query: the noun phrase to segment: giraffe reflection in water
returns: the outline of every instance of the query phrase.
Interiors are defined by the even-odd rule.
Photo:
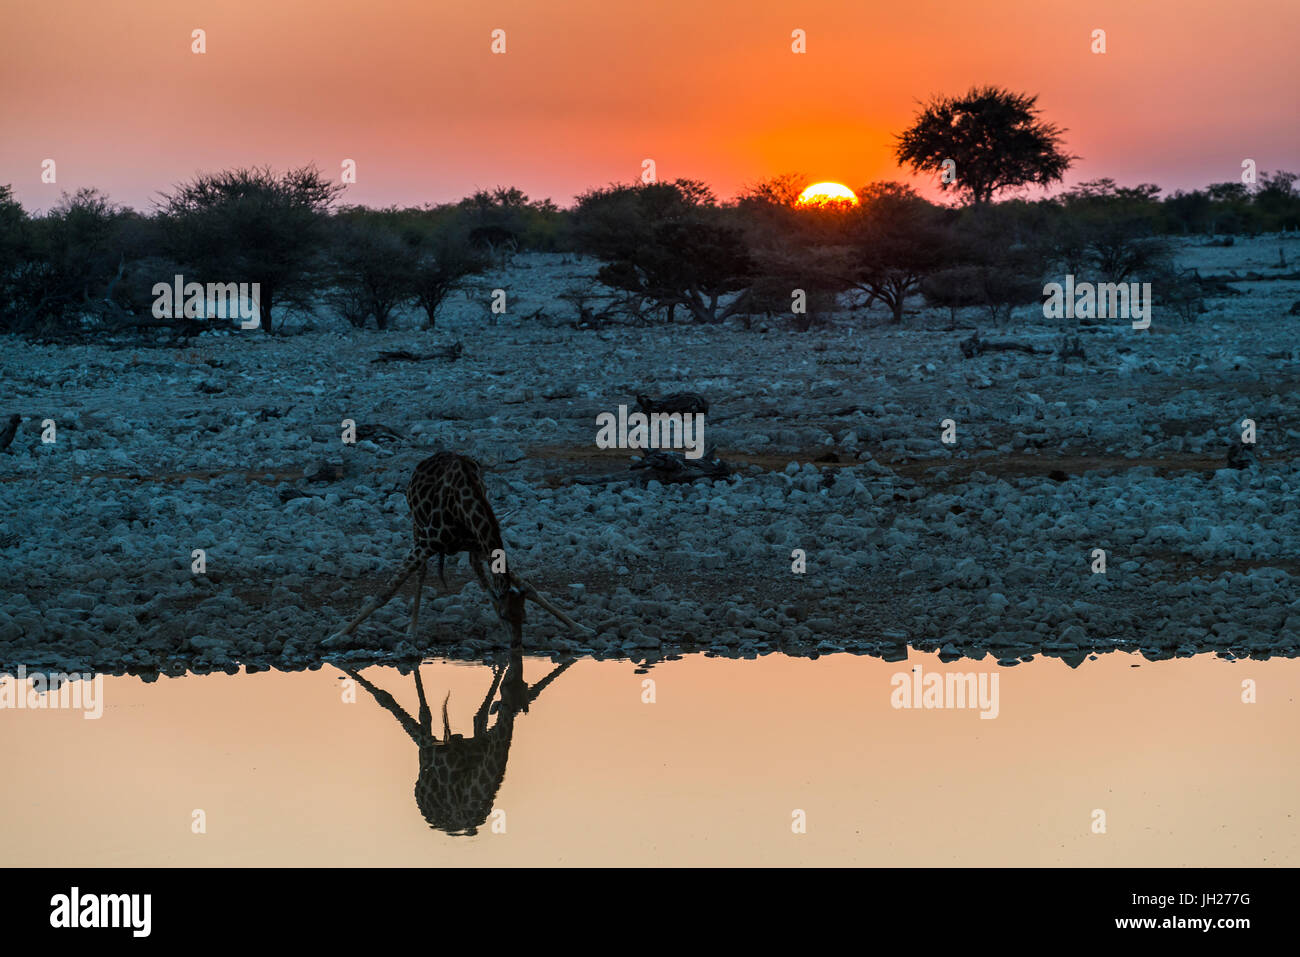
[[[449,691],[442,704],[441,739],[436,734],[418,666],[413,671],[419,706],[418,721],[410,716],[390,694],[350,669],[342,669],[394,717],[419,748],[419,771],[414,794],[421,813],[432,828],[455,835],[474,835],[493,810],[494,800],[504,778],[516,715],[526,712],[544,689],[576,660],[565,661],[532,686],[524,682],[522,652],[514,650],[506,667],[494,663],[492,683],[474,716],[471,736],[452,733],[448,713]],[[497,720],[489,727],[489,720],[494,713]],[[501,700],[493,704],[499,690]]]

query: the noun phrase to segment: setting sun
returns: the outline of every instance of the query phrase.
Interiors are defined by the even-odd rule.
[[[820,206],[844,203],[850,205],[858,205],[858,200],[854,192],[844,185],[833,182],[820,182],[809,186],[800,194],[795,205],[804,206]]]

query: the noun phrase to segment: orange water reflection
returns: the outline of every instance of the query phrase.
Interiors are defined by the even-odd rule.
[[[100,721],[69,711],[0,711],[0,752],[12,774],[0,800],[0,863],[65,865],[472,865],[476,864],[1293,865],[1300,863],[1296,808],[1300,787],[1294,735],[1300,666],[1296,660],[1226,662],[1207,656],[1150,663],[1136,656],[1110,654],[1073,669],[1048,658],[1010,669],[913,653],[906,663],[839,655],[812,661],[775,655],[751,661],[690,657],[638,674],[628,662],[522,660],[497,666],[429,663],[414,677],[389,667],[367,667],[351,682],[338,670],[164,679],[107,678]],[[999,672],[999,716],[988,721],[971,709],[902,710],[891,707],[891,677],[920,664],[926,672]],[[1258,703],[1242,703],[1244,679],[1256,681]],[[1095,810],[1105,811],[1106,833],[1092,833]],[[806,815],[807,833],[792,833],[795,812]],[[206,833],[192,832],[196,809],[206,818]]]

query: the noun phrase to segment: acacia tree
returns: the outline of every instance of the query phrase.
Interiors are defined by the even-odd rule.
[[[435,328],[437,314],[451,293],[464,287],[470,276],[483,272],[489,264],[488,258],[472,244],[469,237],[472,232],[457,211],[425,211],[415,211],[406,240],[411,243],[415,260],[408,276],[408,289],[413,300],[425,312],[427,329]]]
[[[680,179],[674,181],[645,184],[615,184],[605,188],[592,189],[578,196],[571,222],[572,240],[580,251],[608,262],[629,259],[635,256],[638,249],[651,241],[654,230],[662,224],[694,217],[705,209],[716,207],[716,199],[706,185],[699,181]]]
[[[405,241],[398,228],[401,214],[397,209],[371,210],[358,206],[338,211],[330,221],[329,272],[331,287],[325,297],[351,325],[363,328],[369,318],[373,318],[378,329],[386,329],[394,312],[410,299],[409,278],[415,263],[415,255],[411,244]]]
[[[477,251],[486,253],[502,262],[508,262],[513,253],[525,251],[555,251],[558,247],[563,217],[560,210],[550,199],[532,200],[519,188],[498,186],[491,190],[479,189],[450,208],[468,232],[468,241]]]
[[[986,204],[1001,190],[1029,184],[1046,185],[1061,179],[1075,157],[1062,151],[1062,129],[1041,119],[1036,96],[1016,93],[993,86],[976,87],[959,97],[934,97],[919,114],[914,124],[897,137],[896,158],[914,171],[941,174],[950,169],[954,176],[942,176],[939,186],[942,191],[954,191],[974,205]]]
[[[13,197],[11,185],[0,185],[0,329],[7,329],[13,322],[13,317],[19,309],[20,275],[30,256],[30,222],[24,209]]]
[[[698,323],[718,322],[743,310],[747,291],[752,282],[753,262],[741,231],[727,226],[696,219],[661,223],[656,226],[650,236],[629,255],[606,261],[597,274],[600,281],[610,287],[631,294],[633,298],[655,310],[663,310],[671,321],[677,306],[683,306]],[[742,293],[724,305],[723,297],[733,293]]]
[[[856,222],[855,210],[846,205],[832,204],[800,206],[798,200],[810,180],[802,173],[784,173],[742,188],[729,217],[742,228],[753,264],[752,277],[742,299],[737,300],[748,329],[752,315],[787,317],[798,331],[806,331],[837,309],[839,295],[855,285],[844,278],[850,271],[847,254],[849,238]]]
[[[887,182],[873,184],[858,191],[861,206],[854,211],[847,255],[847,281],[868,295],[868,302],[878,300],[891,309],[893,321],[902,322],[905,300],[918,290],[924,276],[942,266],[947,254],[947,235],[941,227],[939,210],[902,184]]]
[[[1265,229],[1293,229],[1300,225],[1300,192],[1296,188],[1297,174],[1280,170],[1271,173],[1261,172],[1257,189],[1254,194],[1253,201],[1265,223]]]
[[[742,310],[744,295],[752,280],[753,263],[740,230],[707,221],[690,220],[662,224],[655,231],[651,245],[645,249],[631,289],[647,295],[663,306],[684,305],[697,322],[719,321]],[[720,301],[722,296],[739,292],[743,293],[724,307]]]
[[[343,189],[311,165],[277,175],[268,167],[205,173],[165,194],[160,204],[167,223],[171,245],[177,260],[200,273],[194,280],[205,282],[247,282],[260,284],[261,327],[268,333],[272,331],[272,308],[283,304],[306,305],[309,296],[322,281],[318,267],[327,234],[326,213]]]

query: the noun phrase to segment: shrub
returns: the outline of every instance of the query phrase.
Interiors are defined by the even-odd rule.
[[[379,330],[387,328],[395,310],[412,298],[411,275],[416,263],[415,252],[399,231],[397,210],[373,211],[353,207],[338,212],[331,220],[329,252],[331,288],[325,297],[349,323],[359,328],[372,318]]]
[[[612,187],[588,192],[579,198],[573,221],[574,237],[580,249],[604,261],[598,276],[604,284],[628,293],[650,310],[663,310],[670,319],[677,306],[684,306],[698,322],[719,321],[744,309],[744,292],[752,281],[754,267],[741,227],[727,223],[707,187],[697,181],[680,180],[670,183]],[[723,297],[734,293],[743,293],[724,305]]]
[[[951,249],[954,265],[967,268],[963,274],[972,284],[972,298],[984,306],[992,323],[1009,322],[1014,306],[1041,303],[1045,276],[1052,261],[1052,248],[1042,227],[1042,211],[1030,204],[1008,203],[966,210],[955,225]]]
[[[469,238],[470,231],[463,217],[454,212],[434,213],[426,211],[415,215],[410,221],[406,238],[411,247],[414,259],[407,279],[407,287],[410,297],[425,314],[428,329],[435,328],[438,313],[451,293],[464,287],[468,278],[484,271],[488,265],[488,257],[472,247]]]
[[[859,191],[861,205],[855,213],[850,227],[847,281],[868,294],[870,301],[879,300],[891,310],[893,321],[901,323],[906,299],[918,290],[924,277],[942,266],[951,257],[950,236],[942,227],[940,211],[906,187],[895,183],[876,183]]]
[[[973,265],[962,265],[941,269],[927,275],[921,282],[920,292],[931,306],[948,309],[950,314],[950,326],[956,327],[958,309],[987,305],[982,286],[982,278],[979,268]]]
[[[84,188],[64,196],[46,215],[15,224],[19,230],[14,240],[19,259],[8,283],[8,294],[15,309],[10,327],[15,331],[65,334],[81,330],[84,318],[102,308],[125,264],[124,226],[139,216],[118,206],[97,190]]]
[[[326,214],[343,188],[327,179],[316,168],[309,166],[276,175],[270,168],[241,169],[203,174],[164,197],[162,205],[171,255],[196,273],[196,282],[254,282],[260,285],[261,326],[271,333],[275,306],[308,307],[312,296],[328,280],[321,261],[328,237]]]

